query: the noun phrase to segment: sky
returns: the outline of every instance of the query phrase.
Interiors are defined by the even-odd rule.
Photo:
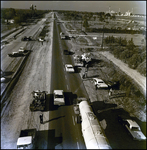
[[[121,14],[122,13],[124,13],[129,10],[130,11],[134,10],[133,11],[133,14],[146,14],[146,1],[1,1],[1,8],[5,8],[28,9],[30,8],[31,4],[36,5],[36,9],[41,10],[67,10],[78,11],[97,12],[105,12],[109,10],[109,6],[110,6],[110,10],[115,10],[113,11],[118,12],[120,7]]]

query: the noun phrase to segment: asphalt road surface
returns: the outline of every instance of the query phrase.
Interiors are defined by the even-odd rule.
[[[77,149],[86,149],[83,139],[81,131],[81,126],[75,122],[75,115],[73,109],[73,101],[74,97],[81,96],[85,97],[86,96],[88,97],[82,82],[78,73],[67,73],[65,70],[65,64],[68,63],[72,64],[72,57],[69,55],[64,55],[63,53],[63,49],[62,42],[66,42],[60,39],[58,29],[56,22],[55,21],[54,32],[53,46],[52,61],[52,65],[51,86],[51,93],[53,93],[53,90],[62,90],[64,91],[65,99],[65,106],[62,106],[58,107],[58,106],[54,107],[53,111],[50,112],[50,114],[49,118],[52,118],[49,126],[51,130],[55,130],[55,137],[59,137],[59,142],[56,146],[55,144],[55,140],[54,143],[52,138],[51,143],[49,139],[49,148],[55,148],[72,149],[70,148]],[[53,104],[53,99],[53,95],[51,95],[52,101],[50,104]]]

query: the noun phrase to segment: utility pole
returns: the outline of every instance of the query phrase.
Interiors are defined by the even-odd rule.
[[[106,25],[103,25],[103,34],[102,39],[102,43],[101,47],[103,48],[103,44],[104,34],[104,26]]]

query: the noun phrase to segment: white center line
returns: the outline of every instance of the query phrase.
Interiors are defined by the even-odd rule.
[[[79,143],[77,141],[77,146],[79,150],[80,148],[79,147]]]
[[[74,116],[72,116],[73,120],[73,124],[75,125],[74,118]]]

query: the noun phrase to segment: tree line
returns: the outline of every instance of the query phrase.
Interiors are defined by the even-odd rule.
[[[104,39],[107,46],[109,43],[110,47],[110,52],[117,58],[118,58],[127,64],[130,68],[138,70],[142,75],[146,76],[146,47],[136,46],[134,43],[132,37],[131,40],[127,41],[126,38],[124,38],[120,37],[116,38],[112,36],[109,36]]]
[[[13,19],[15,24],[22,25],[20,24],[24,22],[27,23],[29,19],[38,18],[42,18],[44,14],[48,12],[47,10],[38,10],[35,8],[37,7],[32,5],[30,8],[31,9],[22,9],[6,8],[2,8],[1,11],[1,19],[2,23],[5,23],[5,19],[6,20],[6,24],[9,24],[9,20],[12,19]]]

